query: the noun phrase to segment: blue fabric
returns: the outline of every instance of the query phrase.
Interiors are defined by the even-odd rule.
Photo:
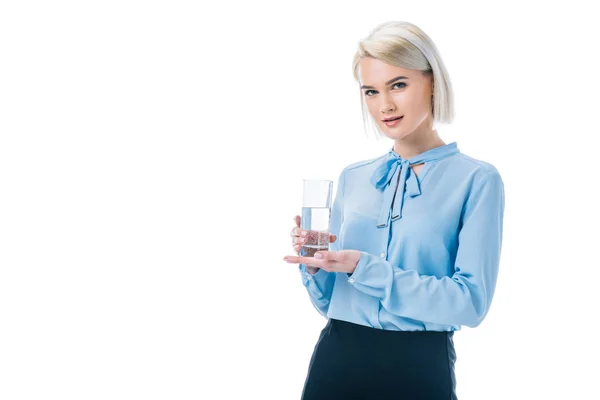
[[[474,327],[480,324],[489,311],[497,280],[501,250],[504,207],[504,185],[498,170],[490,163],[473,158],[459,151],[456,141],[430,150],[409,159],[403,159],[392,150],[380,157],[351,164],[344,168],[338,178],[337,189],[331,212],[330,229],[338,239],[328,247],[330,251],[349,249],[361,251],[361,257],[353,274],[330,272],[320,269],[312,276],[303,264],[299,265],[302,281],[315,308],[324,316],[380,329],[456,331],[463,325]],[[409,166],[424,164],[417,176]]]

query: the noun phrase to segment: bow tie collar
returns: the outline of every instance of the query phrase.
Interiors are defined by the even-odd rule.
[[[421,194],[419,183],[417,177],[410,167],[410,166],[427,163],[445,158],[459,152],[456,141],[452,143],[433,148],[427,151],[409,159],[403,159],[391,149],[386,155],[383,162],[375,171],[370,180],[373,185],[379,190],[384,191],[384,197],[382,207],[378,221],[379,228],[388,226],[391,211],[391,222],[401,218],[405,191],[413,198]],[[396,192],[396,200],[393,199]],[[392,211],[392,202],[394,203]]]

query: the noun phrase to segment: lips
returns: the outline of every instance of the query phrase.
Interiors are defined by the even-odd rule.
[[[388,120],[384,120],[383,123],[388,127],[394,127],[398,126],[403,118],[401,117],[396,117],[398,118]]]
[[[387,122],[395,120],[402,118],[402,116],[398,116],[400,117],[393,117],[385,119],[383,119],[383,122]]]

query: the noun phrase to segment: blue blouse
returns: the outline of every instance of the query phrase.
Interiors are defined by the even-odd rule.
[[[459,151],[456,141],[430,150],[409,159],[403,159],[392,149],[383,156],[351,164],[344,168],[339,177],[335,199],[331,209],[330,230],[338,239],[329,245],[329,251],[352,249],[361,251],[361,257],[353,274],[330,272],[320,269],[312,276],[303,264],[299,265],[302,281],[314,306],[323,316],[386,330],[418,330],[457,331],[463,325],[474,327],[480,324],[489,310],[496,285],[501,249],[504,208],[504,184],[498,171],[492,164],[467,156]],[[409,166],[425,163],[417,176]]]

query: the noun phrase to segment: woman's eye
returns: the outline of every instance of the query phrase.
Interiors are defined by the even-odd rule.
[[[397,83],[393,85],[392,84],[392,88],[396,86],[397,85],[404,85],[401,87],[405,87],[407,85],[403,82],[399,82]],[[373,90],[366,90],[365,93],[366,96],[370,96],[369,93],[372,92],[376,92]]]

